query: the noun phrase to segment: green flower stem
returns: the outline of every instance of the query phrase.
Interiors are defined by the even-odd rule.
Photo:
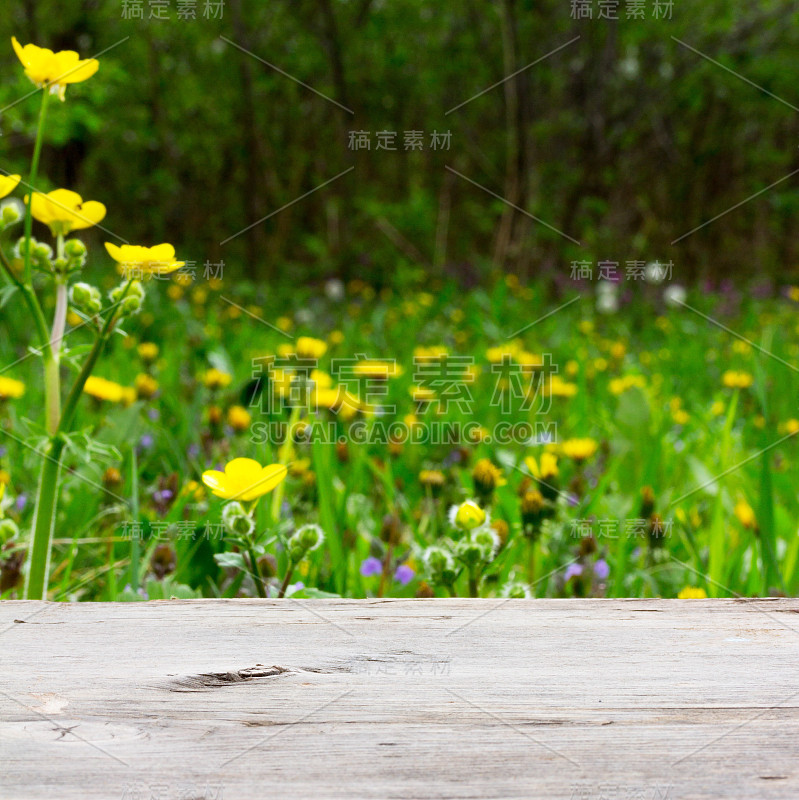
[[[84,385],[90,376],[116,322],[118,318],[118,313],[110,313],[98,337],[68,395],[64,407],[58,429],[59,433],[67,433],[71,431],[74,418],[82,393]],[[115,305],[118,309],[126,297],[133,282],[131,278],[126,285],[119,300]]]
[[[130,449],[131,500],[131,516],[135,523],[139,521],[139,503],[138,472],[136,448],[133,444]],[[138,536],[132,535],[130,541],[130,583],[133,591],[137,593],[139,586],[139,574],[140,546]]]
[[[61,393],[60,364],[61,344],[65,332],[68,301],[66,279],[65,275],[56,273],[54,277],[56,288],[56,303],[53,324],[50,339],[49,352],[45,353],[45,403],[47,431],[52,436],[58,428],[61,412]],[[63,259],[64,251],[64,236],[60,232],[57,237],[57,257],[59,261]]]
[[[114,326],[119,317],[118,311],[111,311],[67,397],[57,428],[51,439],[42,469],[37,493],[36,508],[33,524],[32,539],[27,567],[25,594],[25,599],[46,599],[51,547],[56,518],[61,460],[66,442],[66,435],[71,431],[80,398],[85,384],[92,372]],[[132,283],[132,279],[127,282],[116,308],[124,301]]]
[[[287,590],[294,570],[295,565],[293,562],[289,562],[288,568],[278,594],[278,598],[283,598]]]
[[[294,426],[299,420],[301,410],[299,404],[292,409],[288,425],[288,430],[285,441],[281,445],[278,451],[277,462],[281,464],[288,464],[293,460],[294,452],[294,446],[291,435]],[[281,482],[276,488],[272,496],[271,513],[271,518],[272,522],[276,522],[279,518],[284,491],[284,482]]]
[[[25,251],[24,256],[24,282],[28,287],[32,287],[31,262],[30,246],[32,230],[32,194],[35,190],[43,138],[43,134],[47,111],[47,107],[50,94],[46,86],[42,91],[42,98],[39,113],[39,117],[29,180],[29,193],[24,224]]]
[[[43,454],[44,459],[38,487],[33,524],[33,537],[29,555],[24,594],[26,599],[46,600],[52,537],[55,521],[62,453],[66,442],[62,437],[56,437],[49,443],[49,452]]]
[[[45,399],[46,421],[47,430],[50,435],[54,434],[58,428],[61,415],[61,408],[60,350],[66,323],[67,301],[67,288],[65,283],[58,282],[56,290],[56,305],[49,349],[44,358],[45,374]]]
[[[248,556],[251,564],[252,574],[255,584],[257,592],[260,598],[266,598],[267,594],[254,549],[252,544],[248,539],[247,548]]]
[[[478,576],[476,570],[469,570],[469,594],[471,598],[476,598],[479,596],[478,583]]]
[[[28,306],[33,316],[43,353],[49,348],[49,335],[47,325],[43,312],[36,296],[32,289],[21,282],[13,270],[4,251],[0,247],[0,263],[4,268],[10,279],[23,295]]]

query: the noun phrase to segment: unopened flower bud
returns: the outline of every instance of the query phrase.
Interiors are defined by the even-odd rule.
[[[440,546],[430,546],[422,553],[422,558],[427,572],[434,583],[442,583],[446,585],[452,584],[457,576],[457,571],[454,560],[449,552]]]
[[[254,529],[254,523],[252,519],[245,511],[241,503],[234,501],[225,506],[222,515],[222,521],[224,526],[229,533],[235,536],[248,536]]]
[[[487,560],[485,556],[485,551],[483,547],[472,541],[466,540],[459,543],[456,553],[459,560],[471,570],[480,565]]]
[[[487,514],[474,500],[467,500],[459,505],[451,507],[450,512],[450,521],[453,526],[463,531],[470,531],[485,524],[487,520]]]
[[[93,316],[101,310],[102,306],[101,302],[99,298],[93,298],[83,307],[88,315]]]
[[[72,285],[70,292],[70,301],[72,305],[81,308],[91,301],[92,297],[92,287],[86,283],[80,282]]]
[[[3,205],[2,210],[0,213],[3,227],[9,226],[15,223],[21,219],[21,214],[15,203],[10,202]]]
[[[52,248],[47,243],[41,242],[36,242],[32,249],[32,258],[42,261],[48,261],[52,259],[53,253]]]
[[[289,556],[292,562],[296,563],[300,561],[309,553],[317,549],[322,543],[324,539],[324,534],[322,530],[318,525],[309,524],[300,528],[289,538],[287,547]]]
[[[72,260],[79,260],[84,259],[87,253],[87,249],[85,244],[81,240],[73,238],[66,241],[64,246],[64,250],[66,257]]]
[[[134,314],[140,312],[142,305],[142,298],[134,295],[126,297],[123,302],[121,307],[124,314]]]

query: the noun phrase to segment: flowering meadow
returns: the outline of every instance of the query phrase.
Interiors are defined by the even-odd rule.
[[[253,283],[241,263],[212,261],[166,242],[127,242],[111,198],[84,198],[71,187],[53,187],[37,171],[49,120],[85,81],[102,79],[98,61],[13,41],[13,50],[36,91],[37,132],[28,175],[0,174],[0,247],[3,281],[0,302],[0,597],[135,601],[175,597],[715,597],[793,594],[799,589],[796,470],[799,411],[795,402],[799,356],[799,287],[761,285],[743,292],[724,282],[687,291],[670,265],[647,261],[592,280],[574,263],[564,263],[560,281],[525,279],[493,269],[484,283],[466,289],[455,279],[429,278],[422,267],[406,270],[393,284],[332,276],[306,283]]]

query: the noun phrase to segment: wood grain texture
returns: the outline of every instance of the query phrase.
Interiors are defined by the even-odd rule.
[[[567,798],[571,800],[668,800],[691,798],[799,798],[799,601],[783,599],[747,601],[535,600],[452,600],[328,601],[211,600],[113,604],[0,603],[0,796],[4,798],[166,800],[259,798]]]

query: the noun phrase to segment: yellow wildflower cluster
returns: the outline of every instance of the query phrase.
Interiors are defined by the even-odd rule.
[[[136,400],[137,393],[135,388],[123,386],[117,383],[98,376],[90,376],[87,380],[83,388],[83,392],[97,400],[128,405]]]

